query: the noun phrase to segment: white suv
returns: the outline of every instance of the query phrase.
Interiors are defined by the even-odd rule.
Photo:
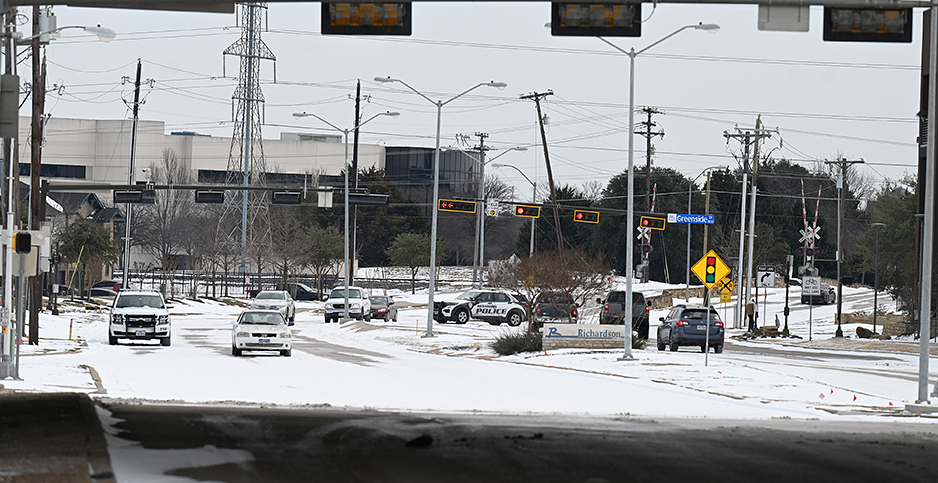
[[[171,334],[170,329],[171,321],[168,309],[173,308],[167,305],[159,292],[151,291],[120,291],[115,297],[109,316],[109,345],[116,345],[120,338],[143,340],[159,339],[162,346],[171,346]]]
[[[371,320],[371,303],[363,288],[351,286],[347,288],[349,306],[348,311],[350,317],[361,320]],[[324,310],[326,323],[333,321],[338,322],[345,313],[345,309],[346,287],[335,287],[330,294],[325,304]]]

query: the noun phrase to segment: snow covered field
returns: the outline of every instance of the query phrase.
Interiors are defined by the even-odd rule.
[[[152,343],[107,345],[106,307],[96,310],[64,305],[62,315],[41,314],[41,346],[24,346],[19,381],[3,380],[5,388],[30,391],[83,391],[96,398],[187,403],[267,406],[364,408],[403,411],[489,413],[733,419],[849,419],[897,416],[917,395],[918,343],[914,341],[871,341],[855,339],[855,326],[844,324],[845,339],[833,340],[836,305],[814,307],[810,323],[808,307],[799,304],[800,289],[792,288],[789,330],[803,339],[732,340],[723,354],[710,354],[707,366],[698,348],[659,352],[651,342],[646,349],[634,351],[634,361],[619,362],[623,350],[564,350],[499,357],[488,346],[496,336],[519,329],[473,321],[465,325],[434,324],[435,337],[426,339],[427,294],[394,294],[400,308],[399,322],[323,324],[322,302],[298,302],[293,358],[261,353],[238,358],[230,354],[230,325],[242,307],[215,301],[174,300],[172,347]],[[844,312],[871,311],[873,295],[870,289],[844,288]],[[784,289],[770,290],[764,311],[772,323],[784,306]],[[636,290],[653,294],[669,287],[659,284],[636,285]],[[595,323],[596,306],[583,308],[583,323]],[[744,331],[732,328],[732,307],[725,311],[729,337]],[[651,315],[653,339],[658,320],[666,310],[654,310]],[[893,303],[886,295],[880,294],[881,307]]]

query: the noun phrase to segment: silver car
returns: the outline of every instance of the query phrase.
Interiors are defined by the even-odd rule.
[[[251,305],[251,309],[262,310],[275,310],[280,311],[284,318],[291,322],[295,320],[295,302],[288,292],[284,291],[277,291],[272,290],[268,291],[260,291],[254,298]]]
[[[281,311],[269,310],[245,310],[239,317],[232,327],[232,355],[241,356],[244,350],[277,351],[283,356],[292,356],[292,334],[289,327],[293,323],[288,323],[283,317]]]

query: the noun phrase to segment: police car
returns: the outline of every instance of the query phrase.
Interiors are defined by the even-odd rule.
[[[472,290],[462,294],[452,301],[440,302],[434,302],[434,320],[440,323],[452,321],[458,324],[464,324],[471,319],[476,319],[488,322],[493,325],[498,325],[504,322],[511,326],[518,326],[527,319],[527,302],[524,296],[503,291],[479,290]]]

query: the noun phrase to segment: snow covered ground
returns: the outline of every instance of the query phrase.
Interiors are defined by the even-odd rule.
[[[64,305],[62,315],[41,314],[41,346],[22,346],[20,381],[2,380],[6,388],[31,391],[84,391],[95,397],[168,402],[359,408],[412,411],[604,415],[643,417],[750,419],[793,418],[878,418],[897,413],[917,395],[918,343],[913,341],[872,342],[855,338],[855,326],[844,325],[845,340],[833,340],[835,305],[814,307],[810,322],[808,307],[798,303],[800,291],[792,288],[789,330],[803,339],[735,341],[721,354],[704,355],[693,347],[659,353],[651,342],[647,349],[634,351],[634,361],[619,362],[623,350],[564,350],[499,357],[488,346],[500,334],[521,329],[475,322],[464,325],[434,324],[435,337],[426,339],[427,294],[394,294],[400,308],[399,322],[324,324],[320,302],[299,302],[293,358],[260,353],[239,359],[230,355],[230,325],[242,307],[224,302],[180,300],[174,302],[173,345],[167,348],[154,343],[107,345],[106,310]],[[869,289],[844,288],[844,312],[872,311],[872,293]],[[784,289],[770,290],[763,313],[783,319]],[[670,287],[660,284],[636,285],[636,290],[654,293]],[[595,323],[595,307],[585,306],[583,323]],[[732,307],[717,306],[732,328]],[[651,317],[653,328],[665,310],[653,310]],[[892,304],[888,296],[880,295],[881,304]],[[729,336],[744,332],[729,328]]]

